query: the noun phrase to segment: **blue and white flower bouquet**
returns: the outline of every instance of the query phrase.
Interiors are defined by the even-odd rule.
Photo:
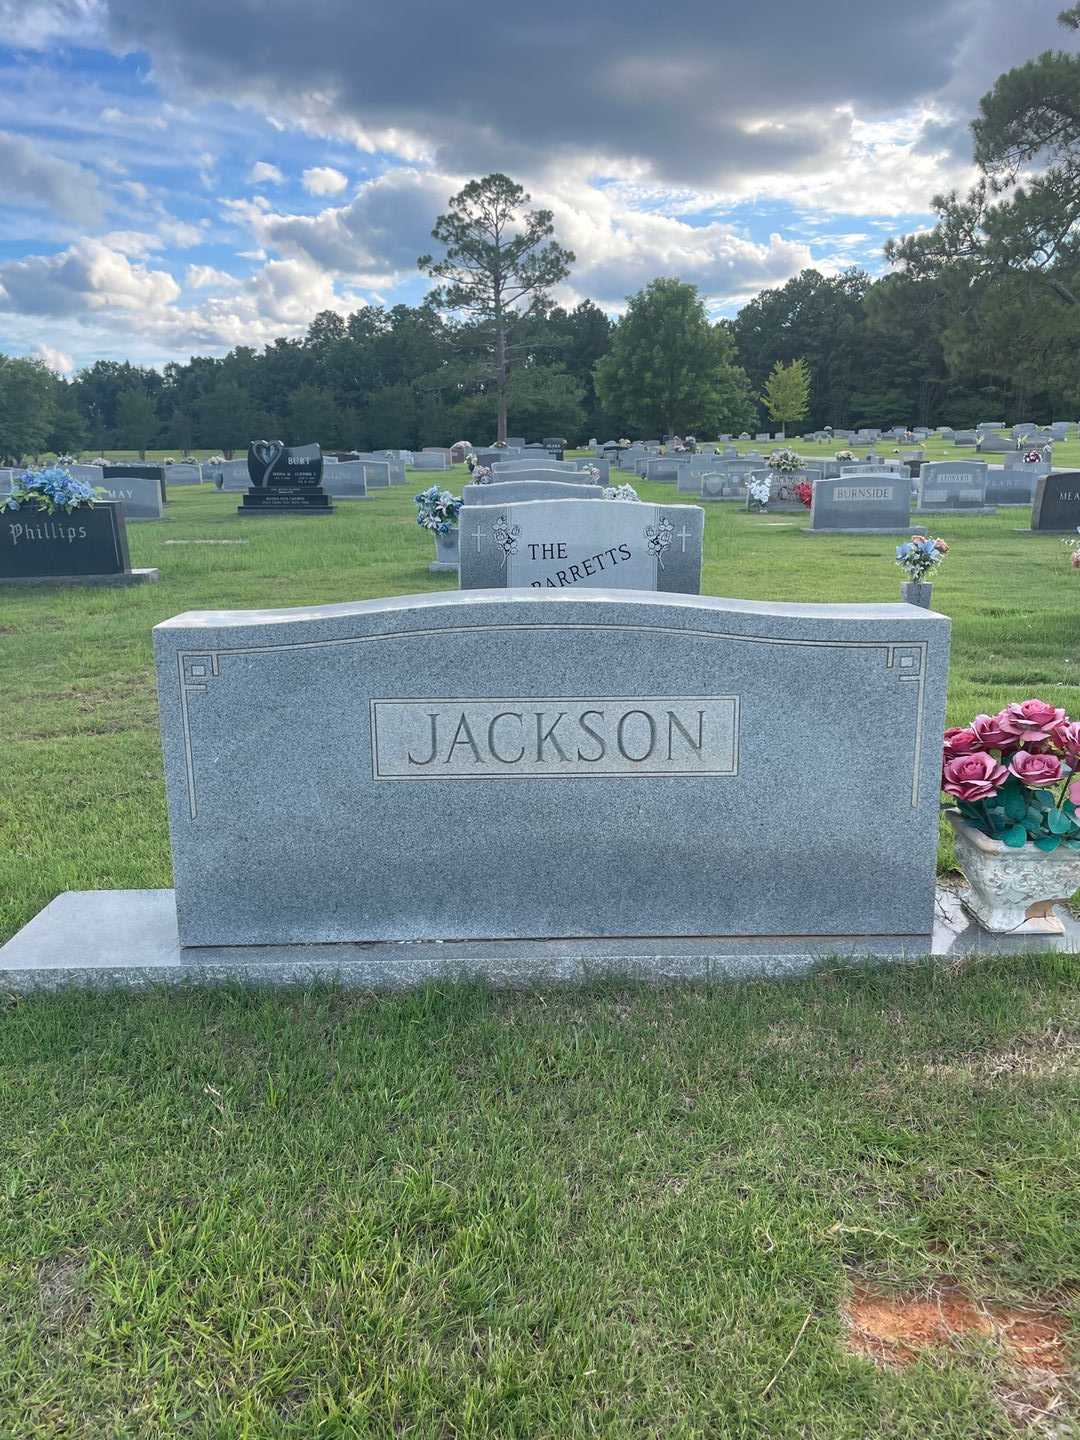
[[[440,489],[436,484],[428,489],[418,493],[414,498],[417,505],[417,525],[439,534],[447,534],[458,525],[458,519],[463,501],[449,491]]]
[[[5,509],[18,510],[23,504],[33,505],[51,515],[58,509],[69,513],[81,506],[93,506],[100,492],[88,483],[72,476],[67,470],[56,465],[39,471],[27,470],[13,479],[11,494],[5,499]]]

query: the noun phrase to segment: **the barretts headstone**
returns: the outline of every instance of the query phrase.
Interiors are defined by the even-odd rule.
[[[1076,532],[1080,527],[1080,471],[1060,471],[1040,478],[1037,483],[1032,510],[1031,527],[1032,531],[1055,532]]]
[[[911,486],[907,476],[875,473],[845,475],[841,478],[817,480],[813,483],[809,533],[841,532],[902,533],[909,529]]]
[[[917,509],[924,512],[965,510],[976,511],[988,509],[986,497],[988,466],[985,462],[970,460],[950,460],[925,463],[921,468],[917,484]]]
[[[156,478],[129,476],[120,477],[104,476],[95,488],[102,492],[102,498],[117,502],[122,505],[125,519],[131,521],[162,519],[163,507],[160,479]]]
[[[462,589],[507,587],[557,589],[576,587],[656,590],[666,592],[699,593],[700,583],[704,513],[699,507],[598,499],[562,500],[464,506],[460,515],[460,585]]]
[[[250,444],[247,463],[251,484],[237,513],[248,515],[294,514],[301,515],[327,514],[334,509],[322,485],[323,461],[319,444],[300,447],[287,447],[280,441],[257,441]]]
[[[158,569],[131,569],[123,508],[118,502],[107,501],[79,507],[70,512],[56,511],[51,515],[25,502],[16,509],[0,509],[0,583],[28,584],[51,583],[117,585],[156,581],[159,577]]]
[[[463,487],[462,498],[465,505],[499,505],[539,500],[597,499],[603,498],[603,486],[569,482],[561,480],[518,480],[514,479],[481,484],[467,484]]]
[[[925,954],[934,911],[940,754],[948,665],[948,619],[912,606],[767,604],[705,597],[531,590],[522,593],[458,592],[290,610],[189,613],[156,626],[154,634],[180,944],[185,947],[320,945],[351,942],[653,936],[744,937],[747,967],[770,949],[749,942],[796,936],[830,955],[829,940],[862,938]],[[828,738],[829,764],[792,764],[791,735]],[[723,884],[686,885],[686,867],[702,855],[724,855]],[[604,865],[582,863],[581,835],[583,822],[605,841]],[[295,763],[297,715],[308,738],[302,766]],[[410,946],[389,961],[409,974]]]

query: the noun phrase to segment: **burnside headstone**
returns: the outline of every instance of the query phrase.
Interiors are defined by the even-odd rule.
[[[287,448],[279,441],[258,441],[250,444],[247,462],[251,484],[237,513],[247,515],[295,514],[300,515],[327,514],[334,509],[322,485],[323,461],[319,444]]]
[[[700,583],[704,513],[699,507],[597,499],[574,499],[463,507],[460,518],[460,588],[558,588],[581,587],[654,590],[698,594]]]
[[[809,533],[863,531],[874,533],[906,532],[909,528],[911,489],[907,476],[894,476],[888,472],[884,474],[855,474],[836,479],[818,480],[813,483]]]

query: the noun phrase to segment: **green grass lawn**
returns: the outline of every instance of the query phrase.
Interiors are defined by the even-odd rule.
[[[783,984],[500,995],[449,986],[398,997],[220,991],[11,999],[0,1013],[0,1421],[2,1440],[348,1440],[352,1437],[628,1437],[846,1440],[1073,1435],[1080,1293],[1080,1186],[1076,1118],[1080,1015],[1074,960],[1052,958],[824,976]],[[308,604],[453,587],[453,576],[427,574],[433,543],[415,524],[410,485],[313,519],[238,519],[239,496],[177,487],[166,520],[129,526],[133,564],[160,567],[160,585],[121,590],[0,591],[0,938],[6,938],[62,889],[168,885],[170,868],[151,661],[150,627],[183,609]],[[953,618],[951,720],[1037,693],[1080,715],[1080,580],[1057,537],[1018,537],[1024,510],[936,524],[954,547],[934,589],[938,607]],[[776,600],[893,600],[899,596],[892,537],[803,537],[801,516],[755,516],[721,503],[707,505],[704,593]],[[853,1350],[843,1307],[864,1286],[912,1297],[951,1278],[980,1302],[1045,1307],[1062,1337],[1055,1373],[1017,1368],[1017,1353],[987,1337],[874,1362]],[[792,736],[792,764],[818,763],[811,746]],[[674,500],[671,486],[641,485],[642,498]]]
[[[414,1437],[846,1440],[1074,1435],[1077,1395],[1070,1373],[1080,1319],[1080,1201],[1076,1117],[1080,1003],[1067,961],[987,963],[967,972],[912,968],[881,974],[838,973],[795,983],[499,994],[452,986],[383,999],[323,990],[297,994],[218,991],[30,998],[0,1015],[0,1434],[17,1439],[345,1440],[349,1437]],[[1054,1373],[1024,1372],[995,1340],[962,1338],[891,1367],[853,1353],[843,1308],[861,1287],[914,1297],[947,1278],[981,1301],[1044,1308],[1060,1335]]]

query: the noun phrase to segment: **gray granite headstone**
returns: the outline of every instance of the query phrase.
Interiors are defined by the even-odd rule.
[[[940,755],[948,667],[949,621],[910,606],[768,604],[708,597],[530,590],[441,593],[290,610],[188,612],[155,627],[154,637],[180,943],[197,962],[197,947],[594,936],[893,937],[913,954],[925,954],[934,911]],[[723,882],[688,886],[686,869],[704,854],[723,857]],[[793,734],[827,745],[828,763],[791,763]],[[603,836],[604,864],[588,862],[587,834]],[[307,736],[301,764],[296,753],[298,716]]]
[[[422,452],[413,456],[412,469],[419,470],[443,471],[449,468],[449,463],[446,455],[440,451],[434,453]]]
[[[365,459],[358,462],[363,468],[365,482],[367,490],[389,488],[392,482],[394,462],[386,461],[369,460]]]
[[[248,491],[251,481],[246,458],[225,461],[214,467],[216,472],[215,485],[220,489],[226,492]]]
[[[103,492],[102,498],[119,502],[122,506],[125,519],[130,522],[163,518],[163,509],[160,479],[133,476],[104,478],[96,483],[96,487]]]
[[[102,466],[83,464],[73,464],[66,467],[71,475],[75,478],[86,482],[96,487],[101,484],[104,472]]]
[[[1080,527],[1080,471],[1055,472],[1040,478],[1037,483],[1032,511],[1031,530],[1038,531],[1076,532]]]
[[[832,479],[814,481],[809,527],[813,532],[832,531],[867,531],[885,533],[893,531],[906,531],[909,527],[911,488],[907,476],[865,472]]]
[[[177,462],[166,467],[166,480],[168,485],[189,485],[202,483],[202,468],[200,464],[188,462]]]
[[[746,481],[742,476],[719,470],[704,473],[697,477],[698,485],[697,494],[704,500],[735,500],[742,501],[746,499]]]
[[[535,464],[523,464],[512,469],[496,467],[493,473],[493,478],[498,481],[510,482],[531,481],[550,481],[579,486],[593,484],[586,472],[578,470],[557,468],[538,460]]]
[[[918,479],[917,508],[921,511],[982,509],[987,507],[987,479],[989,467],[985,462],[962,460],[923,463]]]
[[[558,500],[463,507],[460,516],[460,588],[467,589],[505,587],[559,589],[573,587],[638,589],[697,594],[700,588],[704,512],[698,507],[600,499]]]
[[[347,461],[340,461],[336,464],[323,469],[322,485],[327,494],[342,499],[367,497],[367,475],[368,465],[380,463],[351,460]]]
[[[1037,483],[1039,477],[1036,466],[1032,465],[993,468],[988,471],[987,480],[986,503],[990,505],[1021,507],[1030,507],[1033,502]]]
[[[576,483],[559,480],[514,480],[495,481],[485,485],[467,483],[463,488],[462,498],[465,505],[500,505],[540,500],[603,499],[603,487],[598,485]]]

